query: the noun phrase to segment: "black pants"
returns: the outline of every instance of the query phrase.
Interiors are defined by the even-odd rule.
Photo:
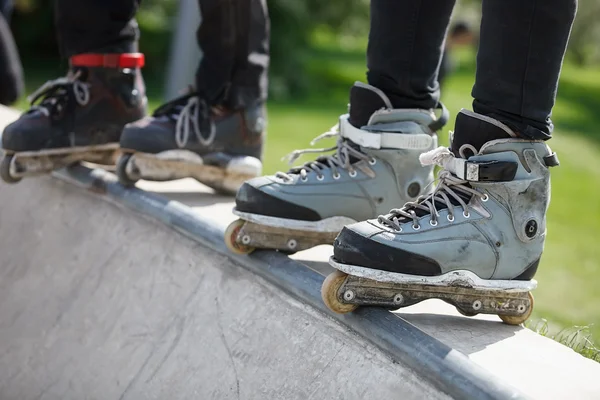
[[[483,0],[480,44],[477,59],[476,81],[472,92],[474,111],[502,121],[525,138],[540,139],[549,139],[553,128],[550,117],[556,94],[559,74],[576,9],[576,0]],[[367,55],[369,83],[383,90],[390,98],[396,108],[434,108],[439,102],[439,88],[437,77],[447,29],[455,0],[371,0],[371,28]]]
[[[9,0],[0,0],[0,104],[6,105],[10,105],[14,103],[22,93],[24,88],[23,75],[20,58],[9,25],[9,21],[12,9],[12,2]]]
[[[269,23],[266,0],[199,0],[202,17],[202,23],[197,32],[197,41],[204,54],[196,73],[196,86],[199,94],[211,104],[224,104],[233,108],[241,108],[258,101],[266,101],[267,91],[267,69],[269,61]],[[141,0],[56,0],[56,22],[61,53],[65,57],[80,53],[91,52],[131,52],[137,50],[138,27],[134,17]]]

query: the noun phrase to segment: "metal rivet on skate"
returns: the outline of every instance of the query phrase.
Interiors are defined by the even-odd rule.
[[[393,303],[396,305],[401,305],[403,303],[404,299],[402,295],[398,293],[398,294],[395,295],[393,299]]]
[[[526,235],[528,238],[532,238],[536,235],[537,231],[537,223],[534,219],[530,220],[526,223],[525,230]]]
[[[480,310],[482,307],[482,302],[479,300],[477,300],[473,302],[472,306],[474,310]]]
[[[523,313],[525,312],[527,308],[524,304],[521,304],[517,307],[517,311],[522,314]]]
[[[412,198],[417,198],[421,191],[421,185],[417,182],[413,182],[408,186],[407,191],[407,195]]]
[[[346,290],[343,295],[344,300],[349,301],[353,300],[355,297],[355,293],[351,290]]]
[[[292,250],[296,248],[297,246],[297,241],[293,239],[290,239],[287,244],[287,247]]]
[[[242,238],[242,243],[246,245],[248,245],[251,241],[251,239],[249,235],[244,235]]]

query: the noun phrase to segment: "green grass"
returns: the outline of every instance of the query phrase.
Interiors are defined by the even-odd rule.
[[[550,338],[562,344],[571,348],[586,357],[595,361],[600,362],[600,349],[595,344],[593,340],[588,326],[576,326],[569,328],[562,329],[557,333],[553,333],[557,329],[551,329],[547,320],[543,319],[541,320],[533,321],[529,321],[525,324],[528,328],[543,336]]]
[[[600,341],[600,292],[597,287],[600,280],[600,246],[596,243],[600,221],[600,111],[600,69],[581,69],[568,65],[564,69],[553,118],[556,124],[555,137],[549,143],[561,160],[561,166],[552,170],[552,200],[548,217],[548,238],[544,255],[537,276],[539,287],[535,290],[536,304],[533,321],[548,320],[549,337],[562,329],[578,326],[589,326],[590,336]],[[268,103],[269,119],[268,138],[264,165],[266,174],[288,169],[286,163],[281,160],[282,156],[295,149],[308,147],[311,139],[334,125],[339,114],[346,112],[348,91],[354,80],[365,80],[364,56],[362,52],[362,41],[346,46],[333,46],[325,41],[319,41],[319,48],[313,51],[308,69],[313,77],[309,97],[294,101]],[[444,89],[443,100],[454,116],[462,107],[470,108],[471,102],[470,92],[473,81],[473,55],[468,52],[460,55],[461,64],[456,74],[451,77]],[[56,68],[44,69],[28,68],[28,93],[46,79],[57,76]],[[160,82],[149,78],[151,106],[156,107],[160,101]],[[453,128],[453,120],[442,135],[441,143],[446,143],[447,132]],[[22,108],[27,105],[23,101],[18,105]]]

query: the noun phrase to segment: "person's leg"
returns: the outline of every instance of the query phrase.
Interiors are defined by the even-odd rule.
[[[139,34],[137,23],[134,18],[141,0],[55,0],[55,22],[58,35],[60,51],[63,57],[68,58],[75,54],[86,53],[125,53],[137,51],[137,41]]]
[[[528,291],[536,286],[532,280],[539,265],[546,235],[546,213],[550,198],[550,167],[559,165],[556,156],[545,143],[551,131],[550,114],[554,100],[559,73],[576,7],[576,0],[484,0],[477,79],[473,92],[475,112],[463,110],[458,114],[450,149],[439,148],[421,155],[423,165],[437,165],[442,168],[438,185],[432,194],[378,219],[345,227],[336,240],[332,265],[348,273],[380,279],[385,276],[392,281],[411,284],[411,300],[438,297],[456,305],[462,313],[469,315],[480,313],[498,314],[508,324],[518,324],[529,318],[534,304]],[[469,281],[470,292],[444,289],[438,292],[424,289],[423,284],[452,285]],[[330,305],[333,309],[345,302],[336,293],[344,293],[344,288],[337,287]],[[390,299],[367,298],[366,304],[394,305]],[[419,282],[408,279],[406,275],[420,275]],[[353,304],[360,304],[361,298],[352,298]]]
[[[2,137],[2,145],[6,155],[1,165],[0,172],[3,179],[8,182],[14,182],[25,176],[49,171],[62,166],[69,160],[89,159],[91,153],[98,162],[112,162],[113,153],[118,150],[118,144],[124,124],[143,118],[147,103],[144,85],[140,70],[144,63],[143,55],[137,52],[137,26],[133,18],[140,0],[56,0],[56,19],[61,55],[69,59],[70,68],[67,76],[49,81],[31,95],[32,107],[16,121],[5,128]],[[65,157],[55,156],[50,163],[40,163],[34,158],[44,157],[48,149]]]
[[[197,31],[197,40],[203,54],[197,71],[195,91],[169,102],[157,110],[153,116],[126,127],[120,143],[126,154],[119,164],[118,174],[122,183],[129,184],[137,179],[162,180],[192,176],[204,183],[222,192],[234,193],[245,180],[260,174],[266,116],[264,105],[267,95],[268,39],[269,20],[265,0],[199,0],[202,22]],[[181,160],[184,153],[188,168],[174,168],[174,158]],[[127,172],[135,169],[140,173],[132,174]],[[144,168],[149,163],[153,163],[151,168]]]
[[[437,77],[444,47],[444,42],[455,0],[371,0],[371,25],[367,55],[368,83],[382,90],[390,99],[395,108],[411,108],[432,109],[437,107],[440,95]]]
[[[3,82],[0,86],[0,104],[9,105],[15,102],[22,93],[24,88],[22,67],[18,51],[10,28],[3,14],[0,14],[0,82]]]
[[[231,227],[226,241],[232,250],[242,252],[254,247],[296,251],[320,244],[329,243],[347,222],[376,217],[405,202],[414,200],[431,189],[433,178],[433,167],[422,168],[418,158],[420,153],[436,147],[437,139],[436,133],[446,118],[437,119],[432,109],[439,107],[439,88],[436,80],[445,34],[454,2],[446,0],[372,0],[371,5],[371,30],[367,54],[368,62],[368,84],[357,83],[351,88],[349,114],[339,117],[338,132],[329,132],[323,137],[339,135],[337,146],[320,151],[336,150],[333,154],[323,155],[315,160],[291,169],[287,172],[246,182],[240,189],[236,197],[236,212],[245,222],[235,222]],[[305,152],[321,152],[308,150],[293,152],[292,159]]]
[[[268,91],[268,70],[270,58],[269,49],[270,29],[269,18],[266,0],[251,0],[239,9],[238,20],[241,28],[237,33],[236,60],[231,79],[231,85],[225,100],[227,106],[234,109],[244,108],[253,104],[266,102]]]
[[[10,22],[13,9],[13,1],[11,0],[0,0],[0,12],[4,17],[7,22]]]
[[[553,128],[550,118],[555,99],[560,71],[576,9],[576,0],[550,0],[544,1],[524,0],[513,0],[497,1],[484,0],[481,28],[481,45],[478,52],[476,82],[473,89],[473,111],[494,118],[506,124],[523,138],[538,139],[549,139]]]
[[[203,55],[196,74],[196,87],[200,96],[205,98],[212,106],[224,103],[237,109],[257,102],[266,100],[269,39],[269,20],[265,0],[199,0],[202,22],[197,32],[197,39]]]

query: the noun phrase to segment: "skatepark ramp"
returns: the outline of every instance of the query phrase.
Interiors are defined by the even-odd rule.
[[[410,399],[600,398],[600,366],[563,346],[523,328],[507,326],[490,317],[465,318],[439,302],[432,301],[397,312],[365,307],[345,316],[330,313],[320,299],[320,286],[329,270],[326,260],[331,248],[326,245],[291,257],[272,251],[258,251],[250,256],[237,256],[227,252],[221,235],[232,218],[232,199],[219,196],[189,180],[156,184],[141,181],[137,188],[125,189],[109,171],[78,166],[44,177],[27,179],[16,185],[0,185],[0,399],[367,399],[371,398]],[[7,122],[16,114],[0,108],[0,118]]]

